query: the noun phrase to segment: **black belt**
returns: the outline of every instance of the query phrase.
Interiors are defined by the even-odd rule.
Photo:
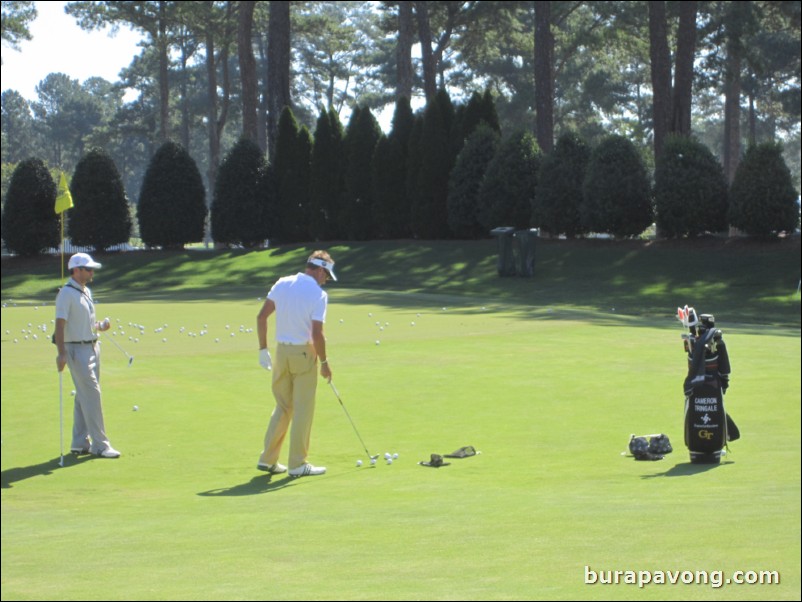
[[[96,343],[98,341],[96,340],[90,340],[88,341],[81,341],[67,342],[67,344],[88,344],[92,345]]]

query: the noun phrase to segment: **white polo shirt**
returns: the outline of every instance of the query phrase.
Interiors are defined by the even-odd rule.
[[[301,345],[312,343],[312,321],[325,322],[328,298],[327,294],[312,277],[304,273],[299,273],[293,276],[283,277],[276,282],[268,293],[268,298],[273,301],[276,307],[276,339],[277,343]]]
[[[56,298],[56,318],[66,320],[64,342],[83,342],[97,339],[94,329],[95,323],[95,310],[90,289],[82,286],[71,278],[61,289]]]

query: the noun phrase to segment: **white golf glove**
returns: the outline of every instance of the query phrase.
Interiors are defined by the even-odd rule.
[[[272,360],[268,349],[264,348],[259,350],[259,362],[262,367],[267,370],[272,370]]]

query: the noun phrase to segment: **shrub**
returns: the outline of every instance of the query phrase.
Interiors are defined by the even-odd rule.
[[[270,225],[272,196],[268,192],[268,167],[266,159],[258,145],[250,139],[243,138],[233,147],[220,166],[215,186],[214,197],[211,208],[211,234],[216,243],[239,244],[245,247],[255,247],[271,236]]]
[[[533,223],[549,233],[555,235],[564,234],[569,237],[574,237],[585,233],[582,223],[580,212],[582,201],[582,186],[590,156],[590,149],[575,133],[565,133],[557,141],[553,151],[543,157],[538,175],[535,206],[533,212]]]
[[[57,194],[57,187],[43,162],[35,158],[30,158],[19,163],[13,173],[5,199],[2,223],[2,237],[9,251],[22,255],[36,255],[50,247],[58,247],[60,243],[60,218],[55,212],[55,201]]]
[[[592,151],[583,187],[583,201],[580,210],[583,225],[589,231],[609,233],[620,238],[639,236],[653,221],[653,209],[650,196],[650,185],[644,163],[633,144],[623,136],[610,136],[601,142],[597,148]]]
[[[144,177],[140,195],[137,214],[141,239],[148,246],[160,246],[164,248],[179,248],[190,242],[199,242],[203,240],[207,207],[205,201],[205,189],[198,169],[193,159],[182,146],[174,142],[168,141],[161,146],[154,155],[149,164]]]
[[[451,233],[458,238],[478,238],[487,234],[487,230],[479,221],[480,200],[479,191],[489,164],[495,155],[499,144],[499,136],[489,125],[481,123],[468,139],[458,157],[449,181],[448,208],[448,220]]]
[[[95,250],[102,251],[112,246],[128,242],[131,234],[132,222],[128,200],[124,188],[121,176],[112,158],[103,149],[95,148],[87,152],[77,164],[70,184],[70,189],[74,205],[73,209],[69,211],[69,234],[73,244],[81,246],[92,246]]]
[[[525,229],[530,227],[538,170],[542,153],[533,135],[528,132],[519,131],[501,144],[488,167],[479,192],[481,208],[478,219],[486,232],[498,226],[512,226],[518,229]]]
[[[794,189],[790,172],[782,156],[780,144],[766,143],[749,148],[737,169],[731,188],[730,224],[752,236],[763,238],[769,238],[780,232],[791,232],[799,225],[799,208],[796,202],[798,192]]]
[[[727,211],[728,195],[726,179],[722,167],[707,147],[695,140],[684,136],[671,136],[665,141],[662,154],[656,163],[654,193],[657,229],[660,235],[669,238],[694,237],[707,232],[715,232],[725,230],[727,226]]]

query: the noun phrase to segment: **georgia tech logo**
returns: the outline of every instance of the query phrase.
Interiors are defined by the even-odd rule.
[[[709,431],[705,429],[706,430],[700,430],[698,434],[699,438],[710,440],[714,437],[714,433]]]

